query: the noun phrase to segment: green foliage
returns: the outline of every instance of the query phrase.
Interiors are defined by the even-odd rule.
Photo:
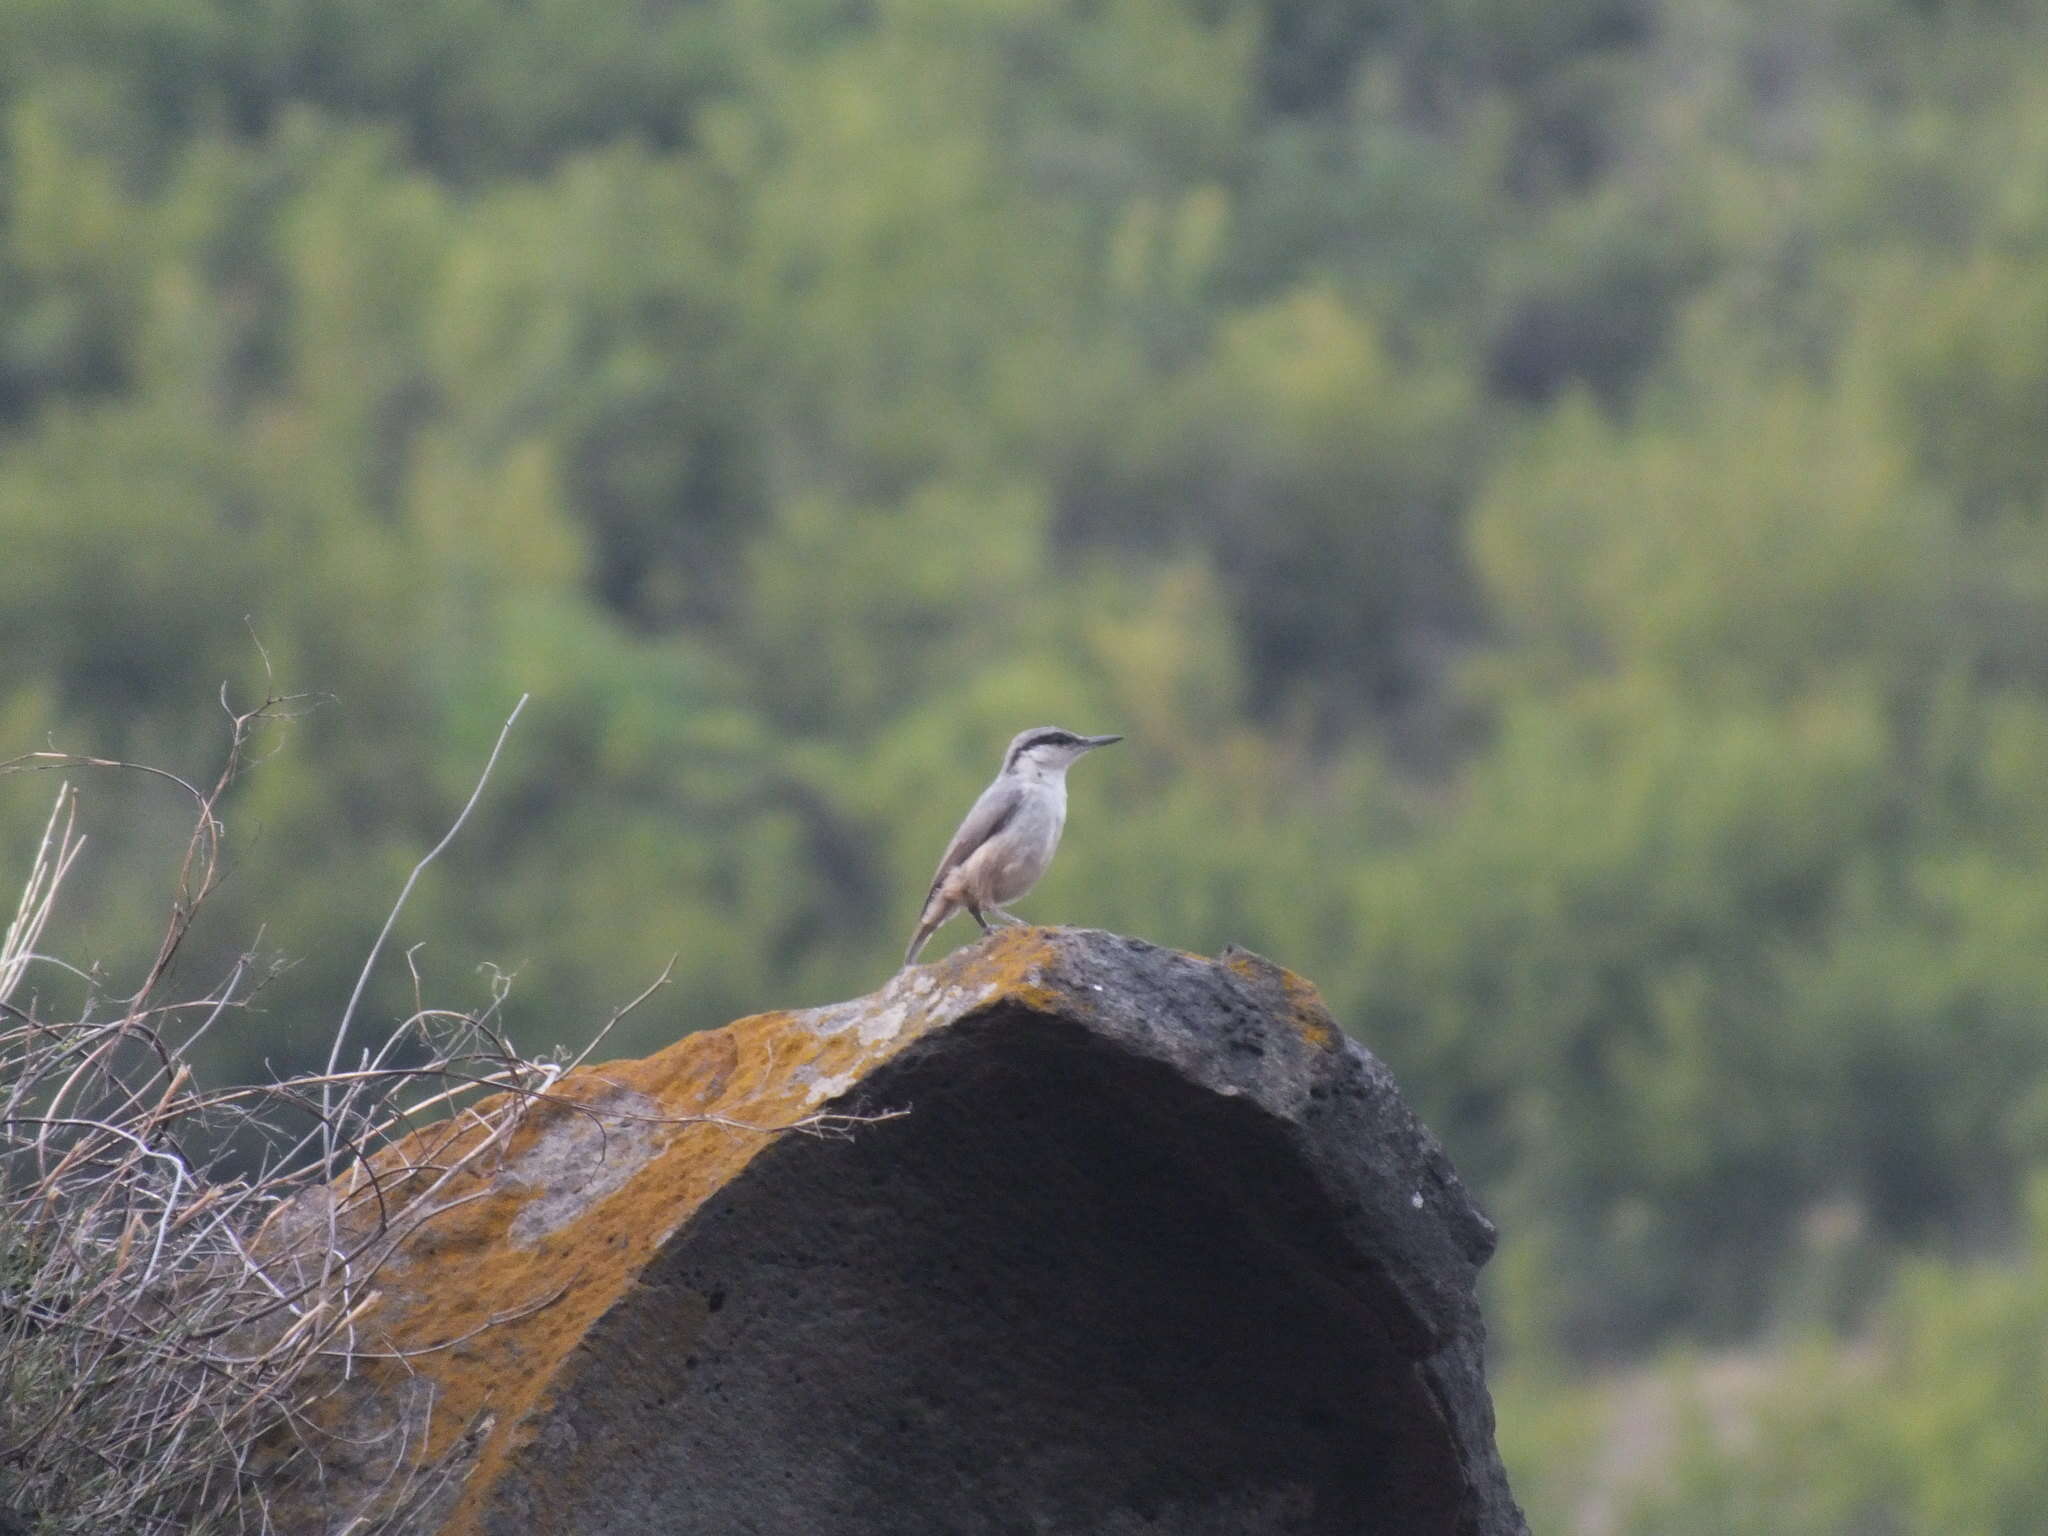
[[[1735,1431],[1717,1430],[1712,1415],[1694,1413],[1664,1491],[1640,1495],[1622,1530],[1644,1536],[1768,1529],[1791,1536],[1844,1536],[1865,1532],[1967,1532],[1977,1536],[2016,1536],[2037,1530],[2048,1491],[2048,1443],[2038,1411],[2043,1339],[2048,1336],[2048,1184],[2036,1183],[2031,1240],[2019,1264],[1912,1264],[1873,1320],[1872,1338],[1847,1355],[1818,1345],[1796,1351],[1738,1416]]]
[[[266,1028],[219,1039],[242,1071],[291,1061],[335,1014],[389,893],[452,817],[513,698],[535,694],[479,819],[415,901],[401,936],[431,978],[518,967],[510,1027],[543,1044],[602,1016],[675,959],[681,980],[616,1042],[629,1051],[752,1008],[845,996],[886,977],[938,848],[1013,730],[1044,719],[1131,736],[1076,776],[1073,841],[1026,911],[1206,949],[1237,939],[1297,965],[1395,1069],[1532,1263],[1511,1282],[1514,1348],[1614,1350],[1819,1307],[1797,1235],[1814,1210],[1856,1209],[1881,1247],[2000,1233],[2048,1143],[2048,545],[2047,36],[2036,7],[1902,5],[1139,0],[655,5],[26,0],[0,15],[0,752],[58,744],[200,772],[216,693],[280,684],[332,693],[235,791],[240,866],[192,943],[195,967],[260,941],[297,961],[265,994]],[[72,888],[117,987],[183,808],[161,781],[93,787],[94,851]],[[21,846],[39,803],[3,792],[0,853]]]

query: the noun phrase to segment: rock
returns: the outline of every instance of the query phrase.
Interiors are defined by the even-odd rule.
[[[576,1072],[488,1158],[435,1196],[443,1208],[391,1260],[362,1338],[410,1361],[369,1360],[327,1404],[330,1427],[404,1448],[398,1463],[330,1464],[319,1488],[279,1489],[280,1529],[313,1531],[405,1488],[413,1529],[475,1535],[697,1533],[707,1536],[965,1536],[969,1533],[1242,1536],[1271,1532],[1500,1536],[1526,1532],[1495,1450],[1473,1282],[1496,1237],[1377,1059],[1340,1034],[1308,983],[1242,950],[1211,961],[1092,931],[1009,930],[846,1005],[748,1018],[647,1057]],[[819,1113],[876,1119],[789,1131]],[[421,1137],[393,1156],[424,1157]]]

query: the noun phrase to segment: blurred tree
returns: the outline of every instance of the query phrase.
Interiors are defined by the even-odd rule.
[[[188,963],[262,941],[300,959],[268,992],[269,1022],[230,1041],[247,1069],[314,1048],[404,873],[451,819],[513,698],[536,695],[476,823],[419,895],[403,933],[435,980],[519,966],[515,1026],[567,1037],[677,959],[688,984],[621,1034],[624,1050],[770,1002],[822,1001],[884,977],[939,845],[1013,730],[1042,719],[1131,734],[1076,790],[1077,835],[1030,908],[1197,947],[1250,941],[1312,973],[1425,1104],[1531,1259],[1524,1306],[1588,1349],[1757,1323],[1804,1285],[1790,1251],[1814,1207],[1863,1211],[1878,1246],[1995,1237],[2048,1136],[2038,998],[2048,994],[2048,550],[2042,543],[2048,340],[2048,24],[2036,7],[1570,1],[1562,5],[1079,0],[690,0],[592,11],[557,0],[20,0],[0,8],[0,733],[208,771],[217,688],[282,684],[333,694],[241,786],[239,868]],[[185,811],[161,784],[101,782],[73,919],[116,987],[147,931]],[[43,797],[0,785],[0,852],[41,826]],[[398,968],[374,1004],[408,1003]]]
[[[1913,1263],[1876,1317],[1872,1340],[1851,1355],[1837,1354],[1816,1342],[1792,1356],[1756,1402],[1693,1415],[1670,1491],[1639,1495],[1622,1529],[1665,1536],[1766,1528],[1793,1536],[1843,1536],[1867,1531],[1968,1532],[2015,1536],[2037,1529],[2048,1486],[2048,1461],[2036,1411],[2043,1336],[2048,1330],[2048,1199],[2036,1181],[2030,1241],[2018,1265]],[[1740,1421],[1745,1431],[1732,1437],[1716,1425]]]

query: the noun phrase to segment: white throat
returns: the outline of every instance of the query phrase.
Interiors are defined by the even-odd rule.
[[[1045,786],[1064,796],[1065,775],[1071,762],[1048,764],[1028,753],[1020,757],[1012,771],[1014,777],[1020,782],[1028,785]]]

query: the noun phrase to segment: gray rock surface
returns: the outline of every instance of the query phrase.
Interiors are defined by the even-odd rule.
[[[871,999],[787,1017],[778,1027],[888,1039],[833,1087],[832,1109],[908,1112],[831,1139],[787,1134],[769,1144],[658,1242],[630,1285],[581,1337],[515,1449],[450,1529],[529,1533],[809,1536],[1142,1536],[1510,1536],[1525,1531],[1494,1445],[1474,1284],[1496,1235],[1378,1060],[1334,1028],[1308,984],[1242,951],[1207,960],[1098,932],[1018,930],[904,974]]]

